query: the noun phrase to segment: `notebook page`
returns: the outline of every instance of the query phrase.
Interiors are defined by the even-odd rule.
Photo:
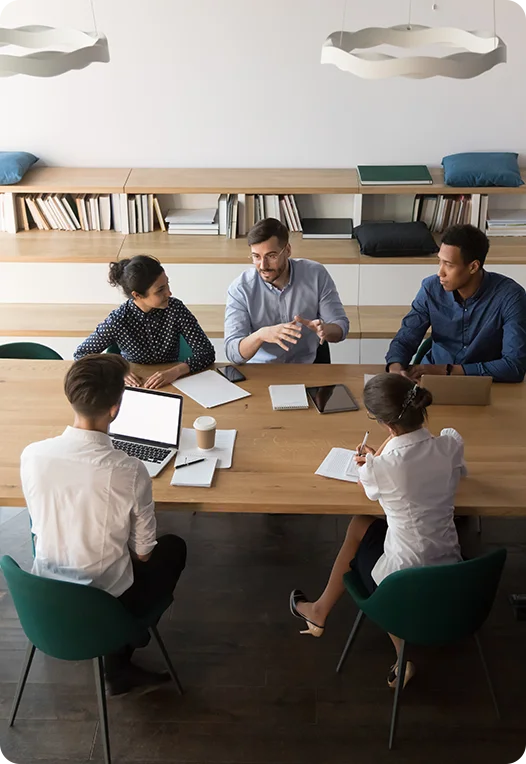
[[[269,389],[273,410],[298,409],[308,409],[308,403],[305,385],[270,385]]]
[[[317,470],[315,474],[325,477],[355,483],[359,481],[358,468],[354,460],[356,452],[347,449],[337,448],[333,448]]]

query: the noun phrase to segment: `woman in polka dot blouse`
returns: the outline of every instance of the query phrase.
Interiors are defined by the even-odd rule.
[[[129,259],[110,263],[109,281],[111,285],[121,287],[128,300],[112,312],[77,349],[74,354],[75,361],[88,354],[101,353],[113,344],[118,346],[123,356],[131,363],[154,364],[173,362],[173,366],[165,371],[154,373],[145,380],[130,372],[126,379],[128,385],[154,389],[162,387],[191,372],[199,372],[215,362],[215,350],[194,316],[182,302],[171,295],[168,278],[158,259],[145,255],[140,255]],[[184,362],[178,362],[181,335],[192,350],[192,355]]]

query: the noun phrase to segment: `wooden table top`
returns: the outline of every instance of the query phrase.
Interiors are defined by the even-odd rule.
[[[212,489],[170,487],[171,465],[153,480],[155,501],[159,509],[168,509],[176,505],[208,511],[272,513],[382,514],[379,505],[368,501],[358,486],[315,476],[316,470],[332,447],[354,448],[367,429],[371,430],[371,443],[378,446],[383,439],[383,430],[368,419],[364,410],[321,416],[312,407],[308,410],[273,412],[267,386],[273,383],[304,383],[308,385],[345,383],[361,403],[364,373],[379,372],[379,367],[331,365],[247,365],[243,370],[248,379],[240,385],[253,396],[205,412],[198,404],[185,397],[182,426],[190,427],[196,416],[209,413],[216,417],[219,429],[238,429],[232,469],[216,471]],[[437,435],[443,427],[452,426],[459,430],[466,442],[466,456],[470,476],[461,482],[456,504],[458,513],[491,516],[526,516],[526,385],[494,385],[491,407],[431,407],[429,427]],[[31,442],[58,435],[72,419],[71,411],[63,393],[63,377],[71,362],[0,360],[0,505],[25,506],[19,475],[19,456],[24,447]]]

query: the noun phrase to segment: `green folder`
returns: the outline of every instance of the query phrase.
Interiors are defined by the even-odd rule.
[[[432,177],[426,165],[410,165],[408,166],[358,166],[357,169],[361,185],[429,185],[433,183]]]

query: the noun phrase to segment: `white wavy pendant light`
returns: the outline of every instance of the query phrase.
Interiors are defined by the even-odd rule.
[[[7,77],[19,74],[41,77],[51,77],[60,75],[68,71],[82,69],[94,62],[106,63],[110,61],[108,42],[106,36],[97,31],[93,4],[91,0],[95,31],[89,32],[73,29],[60,29],[46,26],[32,25],[14,28],[0,27],[0,77]],[[29,51],[21,55],[13,55],[1,52],[3,47],[15,46]],[[0,12],[6,6],[10,4],[11,0],[0,0]]]
[[[507,48],[502,39],[493,32],[468,31],[452,27],[434,28],[411,24],[411,18],[408,24],[386,28],[372,27],[353,32],[340,31],[332,33],[323,44],[320,62],[332,64],[343,70],[365,79],[377,79],[397,77],[423,79],[439,76],[458,79],[468,79],[476,77],[507,60]],[[443,57],[423,56],[398,57],[370,50],[383,44],[408,49],[437,44],[458,48],[459,52]]]

